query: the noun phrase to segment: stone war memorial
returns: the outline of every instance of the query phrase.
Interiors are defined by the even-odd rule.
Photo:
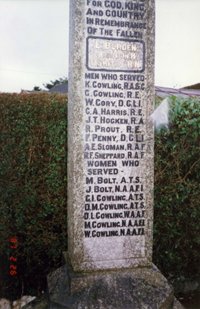
[[[49,276],[48,280],[51,308],[90,309],[116,309],[175,308],[173,290],[159,271],[152,263],[153,225],[153,205],[154,161],[153,125],[149,118],[153,111],[154,93],[154,51],[155,13],[154,0],[121,0],[117,1],[107,0],[70,0],[70,44],[68,118],[68,250],[65,254],[65,265]]]

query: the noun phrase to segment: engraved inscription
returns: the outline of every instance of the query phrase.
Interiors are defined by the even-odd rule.
[[[86,13],[86,65],[84,86],[85,96],[85,133],[84,156],[86,173],[85,184],[84,225],[84,235],[89,249],[91,239],[135,238],[136,240],[132,256],[144,257],[145,231],[147,225],[146,208],[145,182],[142,176],[145,166],[145,158],[147,147],[145,136],[146,132],[145,103],[143,96],[146,89],[145,78],[145,48],[144,33],[146,29],[145,14],[145,1],[134,2],[116,1],[93,1],[87,0]]]
[[[135,40],[136,41],[114,39],[110,39],[98,37],[87,37],[87,66],[89,70],[110,71],[120,71],[127,72],[125,71],[139,72],[143,72],[144,68],[144,42]]]

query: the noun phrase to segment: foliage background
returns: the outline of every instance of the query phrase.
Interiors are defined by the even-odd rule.
[[[16,299],[20,294],[40,294],[46,287],[46,275],[61,264],[62,251],[67,249],[67,135],[67,97],[63,95],[43,93],[31,94],[0,94],[0,229],[0,260],[1,264],[0,275],[0,296]],[[162,129],[155,134],[155,200],[154,239],[154,262],[170,280],[178,279],[182,280],[186,279],[200,278],[200,204],[199,199],[200,185],[200,100],[195,98],[183,99],[172,97],[171,101],[170,122],[169,129]],[[18,238],[18,246],[16,250],[18,276],[14,278],[9,277],[9,257],[11,253],[9,246],[9,239],[12,235]]]
[[[0,94],[0,101],[0,197],[0,244],[0,253],[3,261],[9,261],[10,252],[9,243],[9,237],[16,236],[18,240],[18,247],[16,251],[18,278],[6,276],[9,272],[9,265],[5,265],[3,274],[4,284],[2,290],[15,298],[17,293],[30,293],[34,290],[39,293],[45,287],[45,277],[50,270],[57,267],[60,263],[61,257],[61,250],[66,249],[67,240],[67,206],[66,202],[67,182],[67,170],[66,166],[67,154],[66,146],[67,134],[67,101],[66,96],[41,93],[42,94]]]
[[[154,262],[168,278],[173,280],[200,279],[200,201],[199,197],[200,193],[200,98],[184,98],[171,97],[170,110],[170,120],[169,129],[160,130],[155,136],[155,158],[154,225]]]

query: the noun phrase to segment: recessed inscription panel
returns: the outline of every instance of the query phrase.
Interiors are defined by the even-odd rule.
[[[89,70],[110,71],[121,71],[126,72],[130,71],[135,72],[142,72],[144,69],[144,42],[140,41],[131,41],[125,40],[111,39],[92,37],[87,37],[87,67]]]

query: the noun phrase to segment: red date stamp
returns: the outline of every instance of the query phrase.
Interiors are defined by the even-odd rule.
[[[17,249],[18,245],[18,240],[16,236],[13,236],[9,238],[9,245],[11,250],[11,254],[9,259],[10,263],[9,270],[9,274],[12,276],[16,276],[17,274],[17,259],[15,255],[15,250]]]

